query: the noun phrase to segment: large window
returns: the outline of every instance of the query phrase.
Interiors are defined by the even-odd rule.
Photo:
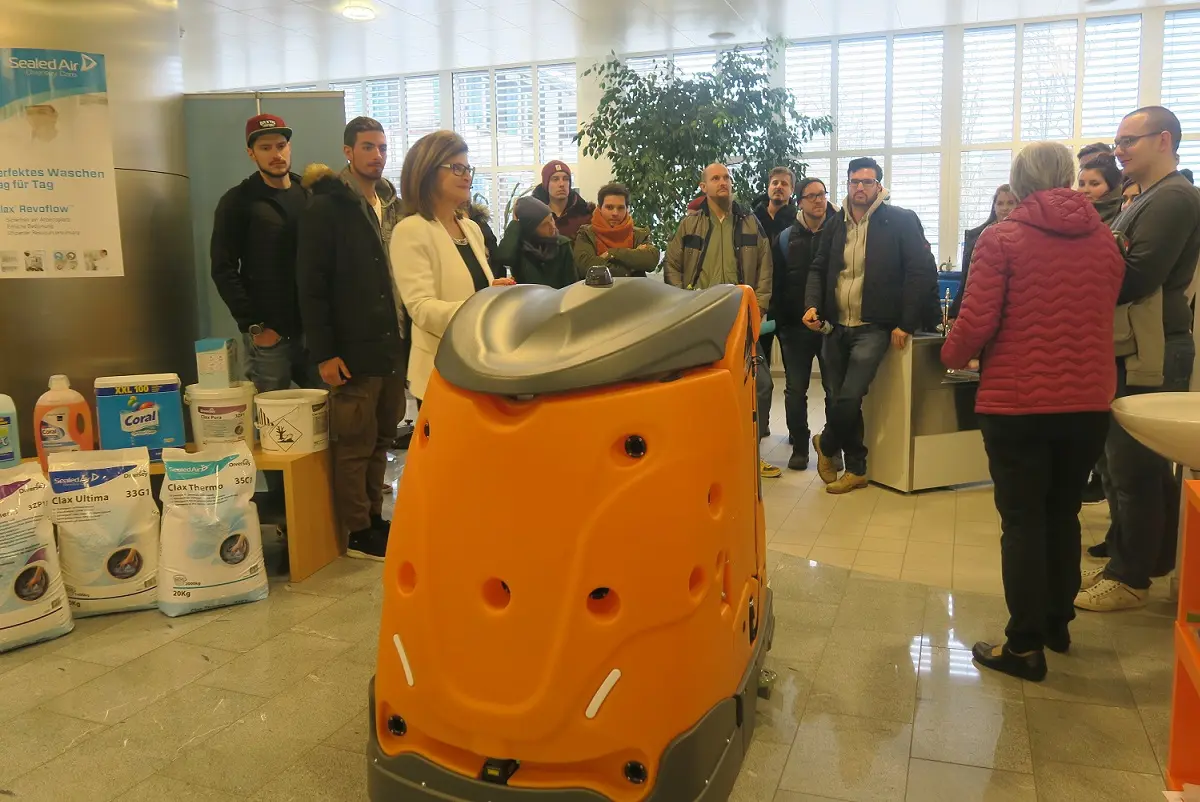
[[[810,116],[835,115],[835,130],[832,136],[821,136],[806,145],[805,157],[809,164],[809,174],[827,180],[832,200],[841,203],[846,193],[846,173],[850,160],[863,155],[875,158],[884,170],[884,181],[895,203],[918,212],[926,229],[926,234],[935,250],[940,237],[941,135],[944,34],[932,33],[842,40],[836,43],[799,43],[788,48],[784,56],[785,84],[795,96],[799,111]]]
[[[366,81],[330,82],[329,90],[344,92],[344,109],[347,122],[358,116],[368,116],[380,122],[387,134],[389,151],[385,177],[398,183],[406,150],[422,136],[440,128],[440,78],[436,75],[371,79]]]
[[[578,161],[578,145],[572,141],[577,129],[575,64],[561,64],[455,73],[453,77],[453,127],[467,140],[471,150],[470,160],[477,170],[472,193],[482,197],[492,211],[492,223],[498,233],[503,224],[504,211],[514,196],[525,193],[540,180],[541,164],[558,158],[572,166]]]
[[[1180,146],[1180,166],[1200,173],[1200,11],[1168,12],[1166,16],[1163,54],[1162,103],[1176,113],[1180,119],[1185,141]]]

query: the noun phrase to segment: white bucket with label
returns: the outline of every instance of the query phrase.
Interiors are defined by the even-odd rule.
[[[259,433],[260,445],[263,451],[287,453],[309,453],[327,449],[329,437],[329,396],[327,390],[307,389],[291,389],[260,393],[255,398],[256,415],[255,423]]]
[[[196,445],[202,448],[207,445],[219,443],[232,443],[243,439],[250,448],[254,448],[253,403],[256,388],[251,381],[243,381],[237,386],[220,389],[205,389],[196,384],[187,386],[184,396],[185,403],[189,406],[193,438]]]

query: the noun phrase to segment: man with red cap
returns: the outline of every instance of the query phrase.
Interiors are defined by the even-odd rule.
[[[542,183],[532,192],[532,196],[550,207],[559,234],[573,241],[580,226],[589,223],[596,206],[584,200],[576,189],[572,189],[572,174],[568,165],[560,161],[551,161],[542,168]]]
[[[302,386],[316,386],[315,370],[304,346],[296,279],[297,220],[307,203],[308,193],[301,185],[301,176],[290,172],[292,129],[277,115],[261,114],[247,120],[245,131],[247,153],[257,170],[223,195],[216,208],[210,247],[212,278],[244,337],[247,375],[259,392],[290,388],[293,381]]]

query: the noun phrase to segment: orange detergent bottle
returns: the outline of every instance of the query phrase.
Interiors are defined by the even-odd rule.
[[[50,377],[48,390],[40,397],[35,406],[34,417],[37,427],[36,448],[43,470],[47,468],[47,455],[52,453],[95,449],[91,411],[84,397],[70,387],[68,376],[57,374]]]

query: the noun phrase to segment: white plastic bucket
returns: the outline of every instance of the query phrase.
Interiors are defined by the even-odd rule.
[[[329,404],[328,391],[312,389],[290,389],[260,393],[255,397],[256,417],[255,421],[262,450],[271,452],[308,453],[327,449],[329,436],[328,408]]]
[[[196,384],[187,386],[183,400],[189,407],[194,442],[201,448],[210,444],[236,442],[243,439],[252,450],[254,445],[253,406],[255,387],[251,381],[243,381],[237,386],[220,389],[205,389]]]

